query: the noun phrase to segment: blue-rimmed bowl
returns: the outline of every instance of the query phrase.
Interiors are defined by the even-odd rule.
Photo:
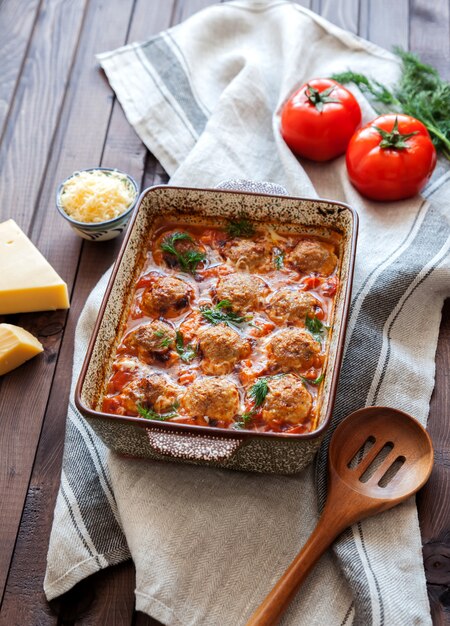
[[[129,175],[117,169],[102,167],[95,167],[78,170],[62,181],[57,189],[56,196],[56,206],[60,214],[70,225],[75,232],[84,239],[91,241],[104,241],[113,239],[120,235],[125,229],[138,200],[139,194],[139,187],[136,181]],[[109,220],[94,223],[88,222],[81,222],[73,219],[66,213],[61,203],[61,196],[64,185],[71,179],[82,172],[93,172],[98,171],[115,172],[126,178],[135,190],[135,198],[131,205],[122,213],[118,216]]]

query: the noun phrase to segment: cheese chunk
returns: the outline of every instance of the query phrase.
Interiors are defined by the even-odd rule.
[[[70,308],[67,286],[43,256],[31,242],[14,221],[11,219],[0,224],[0,314],[6,314]]]
[[[43,346],[32,334],[20,327],[9,324],[3,323],[0,326],[0,376],[14,369],[33,357],[43,351]]]

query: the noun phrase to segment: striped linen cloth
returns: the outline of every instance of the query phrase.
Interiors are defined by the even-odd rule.
[[[377,204],[364,200],[348,182],[343,157],[327,164],[299,163],[279,135],[279,110],[286,97],[306,79],[352,68],[389,83],[398,79],[399,66],[391,54],[332,25],[312,13],[290,2],[234,2],[213,6],[143,44],[133,44],[98,57],[129,120],[143,141],[171,175],[171,184],[213,187],[226,178],[269,180],[284,186],[291,195],[326,197],[349,202],[360,214],[360,229],[355,278],[346,349],[332,425],[363,405],[388,405],[410,412],[425,425],[434,381],[434,359],[443,299],[450,294],[449,223],[450,174],[440,167],[423,196],[396,203]],[[119,458],[105,449],[71,403],[69,407],[64,462],[49,550],[44,592],[51,600],[91,573],[131,557],[136,565],[136,608],[171,626],[240,626],[262,599],[312,532],[326,493],[327,437],[313,466],[293,477],[269,476]],[[353,526],[318,563],[282,621],[285,626],[368,626],[423,625],[431,623],[421,553],[421,543],[415,500],[411,499],[395,509]],[[108,276],[104,277],[93,291],[80,318],[76,334],[73,380],[77,378]],[[365,99],[355,90],[366,121],[375,115]]]

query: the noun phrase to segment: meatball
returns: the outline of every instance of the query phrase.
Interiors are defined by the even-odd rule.
[[[270,259],[270,255],[267,249],[267,245],[262,242],[258,242],[242,239],[236,239],[226,243],[222,253],[225,258],[229,258],[239,270],[267,272],[271,269]]]
[[[188,308],[192,293],[192,289],[186,282],[178,278],[169,276],[159,276],[144,292],[142,299],[142,305],[146,312],[152,315],[170,317],[175,317]]]
[[[333,272],[337,264],[337,256],[324,244],[318,240],[302,239],[296,246],[289,255],[289,262],[297,269],[303,272],[310,273],[318,273],[328,276]]]
[[[201,331],[199,337],[199,345],[204,358],[201,364],[202,369],[205,374],[216,375],[227,374],[231,372],[236,364],[241,358],[249,353],[249,344],[241,338],[237,332],[222,323],[215,326],[206,328]]]
[[[267,315],[277,324],[289,323],[304,326],[306,317],[314,317],[314,306],[319,303],[310,293],[302,291],[283,288],[273,295],[267,309]]]
[[[239,395],[235,384],[225,378],[215,377],[198,379],[189,386],[181,401],[182,406],[191,417],[206,417],[231,422],[239,410]]]
[[[268,384],[269,390],[265,399],[262,410],[262,419],[267,422],[275,418],[282,418],[287,422],[295,424],[299,423],[305,420],[309,414],[312,404],[312,397],[303,384],[297,377],[291,374],[270,379]]]
[[[277,364],[283,369],[295,368],[302,369],[310,366],[312,360],[320,351],[321,347],[319,343],[313,339],[308,332],[294,327],[283,330],[272,337],[268,344],[268,349]]]
[[[179,392],[179,387],[172,382],[168,377],[162,374],[150,374],[148,376],[134,380],[126,385],[118,397],[128,413],[138,413],[138,406],[154,410],[159,413],[163,413],[169,411],[176,402]]]
[[[125,341],[128,345],[136,349],[138,356],[145,360],[149,357],[149,353],[165,354],[174,347],[176,336],[175,330],[168,324],[159,320],[156,320],[142,325],[133,330],[126,336]]]
[[[224,276],[220,279],[217,285],[216,292],[218,300],[226,300],[231,301],[232,309],[238,312],[242,312],[259,309],[261,291],[263,286],[262,281],[255,277],[242,273],[236,273]]]

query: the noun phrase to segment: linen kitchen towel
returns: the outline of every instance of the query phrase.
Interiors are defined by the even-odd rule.
[[[395,203],[376,204],[363,199],[348,182],[343,157],[327,164],[299,163],[284,143],[279,132],[279,110],[293,89],[311,78],[353,68],[384,82],[396,82],[400,70],[393,55],[332,25],[298,5],[283,1],[263,2],[239,1],[216,5],[144,43],[133,44],[98,57],[131,124],[171,176],[170,183],[191,186],[215,186],[225,179],[267,180],[283,185],[290,195],[321,196],[349,202],[360,214],[360,229],[353,297],[344,359],[333,420],[334,425],[353,410],[370,404],[387,405],[407,411],[425,424],[434,380],[434,359],[443,299],[449,295],[450,283],[448,202],[450,198],[450,175],[441,169],[429,184],[424,197]],[[49,549],[45,591],[50,600],[93,572],[132,556],[136,567],[136,607],[170,626],[242,626],[312,532],[325,496],[327,439],[322,446],[315,465],[292,477],[260,475],[185,465],[122,459],[107,450],[70,403],[62,475]],[[281,622],[286,626],[383,626],[431,624],[421,553],[421,541],[414,498],[397,508],[352,527],[318,563]],[[76,381],[107,280],[105,275],[90,296],[77,327],[73,376]],[[355,88],[366,121],[375,113]]]

